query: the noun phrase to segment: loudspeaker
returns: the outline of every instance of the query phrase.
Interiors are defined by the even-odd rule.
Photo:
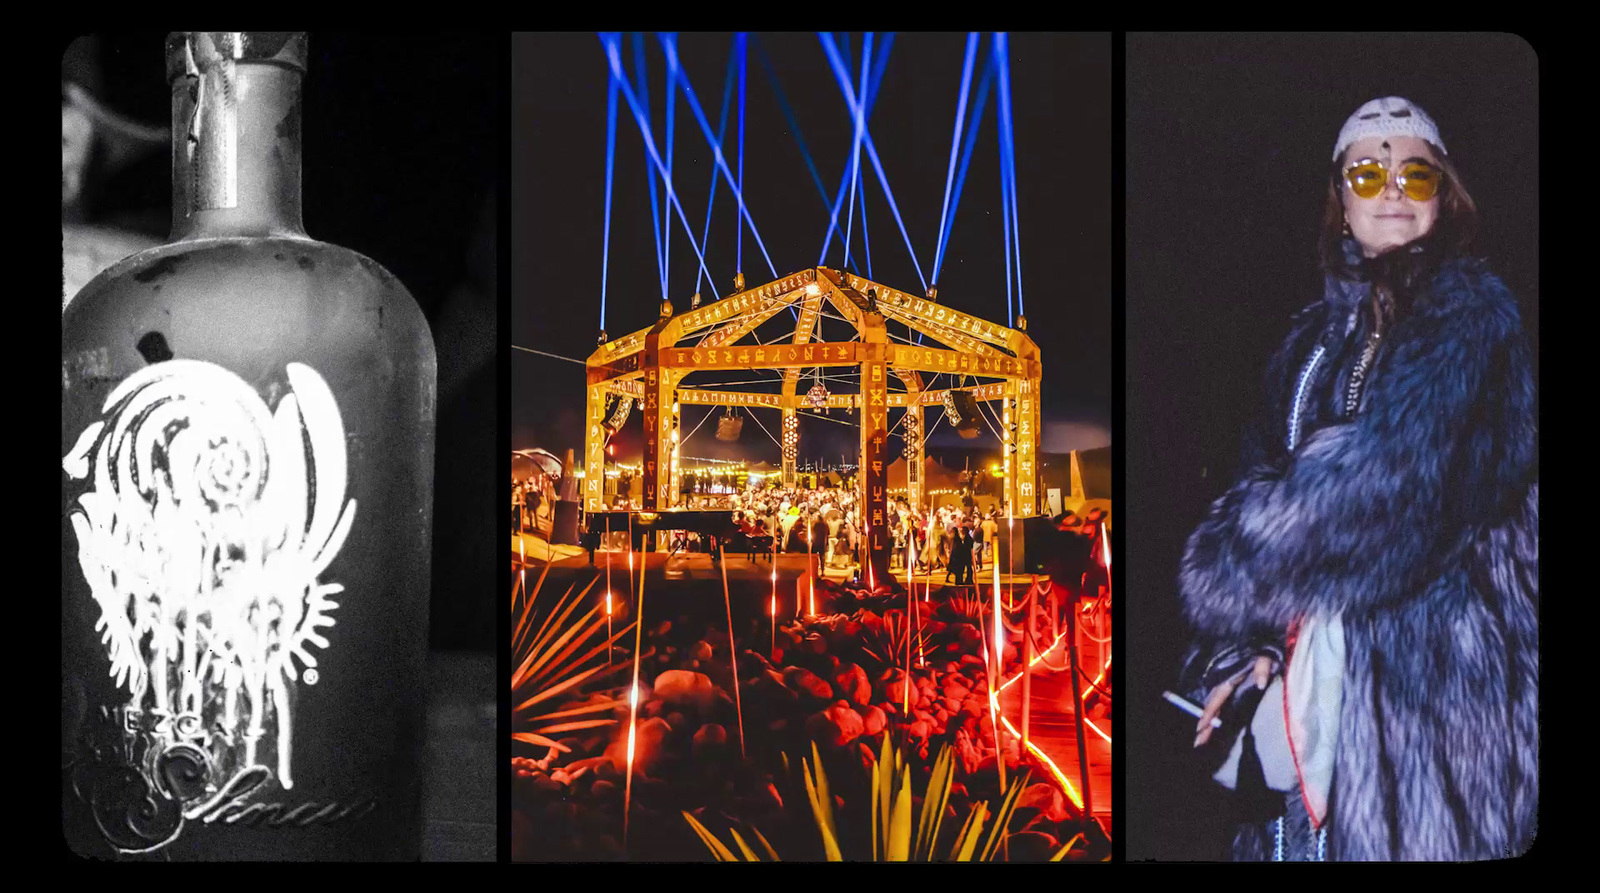
[[[973,439],[979,434],[981,422],[980,411],[976,402],[969,391],[957,390],[948,390],[943,397],[946,413],[946,420],[963,439]]]
[[[605,427],[613,433],[619,431],[626,422],[634,403],[633,398],[612,392],[606,395],[605,402]]]
[[[716,437],[720,440],[730,442],[738,440],[742,432],[743,417],[729,413],[719,419]]]
[[[578,524],[580,513],[580,504],[576,501],[561,500],[556,503],[552,525],[551,544],[574,545],[579,544]]]

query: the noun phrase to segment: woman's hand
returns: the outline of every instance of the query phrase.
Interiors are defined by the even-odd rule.
[[[1238,686],[1249,677],[1258,688],[1265,689],[1269,684],[1274,671],[1274,662],[1270,657],[1262,656],[1256,659],[1252,668],[1219,685],[1211,691],[1204,706],[1203,713],[1197,724],[1197,733],[1193,747],[1198,748],[1209,740],[1213,730],[1212,723]]]

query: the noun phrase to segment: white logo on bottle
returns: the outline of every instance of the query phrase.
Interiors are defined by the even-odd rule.
[[[291,788],[292,696],[301,663],[307,684],[315,681],[311,646],[326,649],[340,585],[318,579],[346,541],[357,506],[345,497],[347,467],[343,424],[334,397],[323,379],[306,364],[287,364],[289,390],[272,412],[249,384],[225,368],[203,361],[173,360],[146,367],[117,386],[62,463],[69,477],[91,484],[71,512],[81,568],[101,612],[96,625],[110,662],[110,675],[127,697],[122,723],[140,772],[151,787],[181,804],[202,801],[226,787],[226,780],[259,765],[272,769],[283,788]]]

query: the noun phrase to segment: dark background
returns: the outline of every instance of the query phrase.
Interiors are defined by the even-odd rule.
[[[305,229],[313,238],[352,249],[377,260],[404,283],[428,318],[438,351],[439,388],[431,636],[432,647],[492,651],[497,647],[495,601],[500,508],[497,376],[496,206],[504,128],[505,34],[372,35],[311,32],[303,105],[303,194]],[[164,32],[101,33],[66,45],[62,73],[84,82],[103,104],[146,125],[169,126],[170,106],[164,66]],[[165,238],[170,223],[168,150],[161,148],[114,174],[91,180],[90,219]]]
[[[1025,311],[1044,358],[1042,452],[1102,446],[1111,441],[1111,76],[1109,35],[1013,34],[1009,40]],[[599,323],[604,211],[607,63],[594,34],[518,34],[512,40],[512,344],[579,359],[594,351]],[[746,203],[780,277],[816,265],[829,217],[760,59],[758,44],[770,59],[831,201],[850,156],[852,119],[815,34],[754,34],[748,62],[744,191]],[[868,124],[923,272],[931,276],[965,49],[965,34],[897,34]],[[995,92],[991,89],[938,282],[940,302],[994,321],[1007,321]],[[643,143],[626,101],[619,95],[605,328],[612,339],[653,324],[661,297]],[[578,364],[513,350],[511,447],[583,452],[584,372]],[[726,181],[720,181],[705,258],[716,287],[695,281],[699,264],[661,188],[662,209],[673,215],[668,293],[680,313],[698,289],[706,302],[733,292],[736,204]],[[873,279],[905,292],[921,293],[921,282],[863,149]],[[685,100],[678,100],[672,174],[697,241],[702,231],[713,164],[708,145]],[[717,129],[732,34],[682,34],[678,54],[713,131]],[[779,448],[748,418],[738,444],[720,444],[710,422],[685,443],[684,455],[779,463]],[[801,417],[801,459],[856,457],[856,419],[834,409],[830,421]],[[646,39],[651,125],[659,147],[665,145],[665,58],[654,34]],[[743,236],[743,270],[747,287],[776,279],[748,229]],[[638,412],[617,437],[617,459],[637,463],[641,450]],[[862,34],[836,35],[845,63],[859,75]],[[730,169],[737,175],[737,87],[724,143]],[[928,444],[998,445],[986,429],[979,441],[960,441],[943,426]],[[993,36],[979,38],[968,118]],[[868,275],[861,248],[859,197],[851,268]],[[756,330],[766,340],[794,322],[786,311]],[[623,39],[624,70],[637,83],[632,34]],[[686,436],[713,407],[684,407]],[[693,377],[688,383],[753,379],[757,375],[733,373]],[[846,338],[846,324],[826,320],[825,337]],[[776,437],[776,410],[753,414]],[[836,240],[825,264],[843,267],[843,250]],[[854,383],[824,382],[835,393],[855,392]],[[882,34],[874,36],[874,60],[882,50]]]
[[[1195,721],[1159,699],[1163,688],[1173,688],[1185,641],[1173,583],[1186,537],[1236,473],[1240,434],[1256,402],[1264,365],[1287,331],[1290,315],[1322,294],[1316,244],[1332,149],[1341,124],[1361,103],[1385,95],[1407,96],[1431,115],[1481,214],[1478,250],[1521,300],[1525,328],[1537,356],[1539,279],[1538,62],[1533,49],[1513,35],[1368,35],[1128,35],[1126,61],[1126,472],[1125,593],[1125,716],[1127,816],[1123,819],[1127,859],[1216,859],[1226,853],[1219,790],[1189,757]]]

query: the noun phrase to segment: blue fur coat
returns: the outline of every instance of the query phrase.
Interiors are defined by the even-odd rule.
[[[1340,612],[1346,639],[1343,704],[1327,841],[1329,858],[1344,860],[1452,860],[1508,857],[1526,850],[1535,833],[1538,794],[1537,461],[1536,407],[1530,364],[1514,298],[1480,260],[1454,259],[1431,266],[1413,290],[1414,304],[1385,332],[1356,411],[1348,416],[1325,400],[1307,404],[1292,438],[1288,425],[1303,378],[1323,378],[1321,390],[1342,400],[1350,363],[1323,363],[1321,376],[1304,376],[1307,359],[1320,344],[1329,358],[1349,357],[1366,287],[1330,275],[1327,297],[1301,312],[1267,376],[1268,413],[1247,439],[1248,466],[1188,540],[1179,578],[1183,611],[1196,632],[1198,664],[1223,652],[1280,654],[1286,631],[1296,619],[1317,612]],[[1246,831],[1235,844],[1236,857],[1260,854]]]

